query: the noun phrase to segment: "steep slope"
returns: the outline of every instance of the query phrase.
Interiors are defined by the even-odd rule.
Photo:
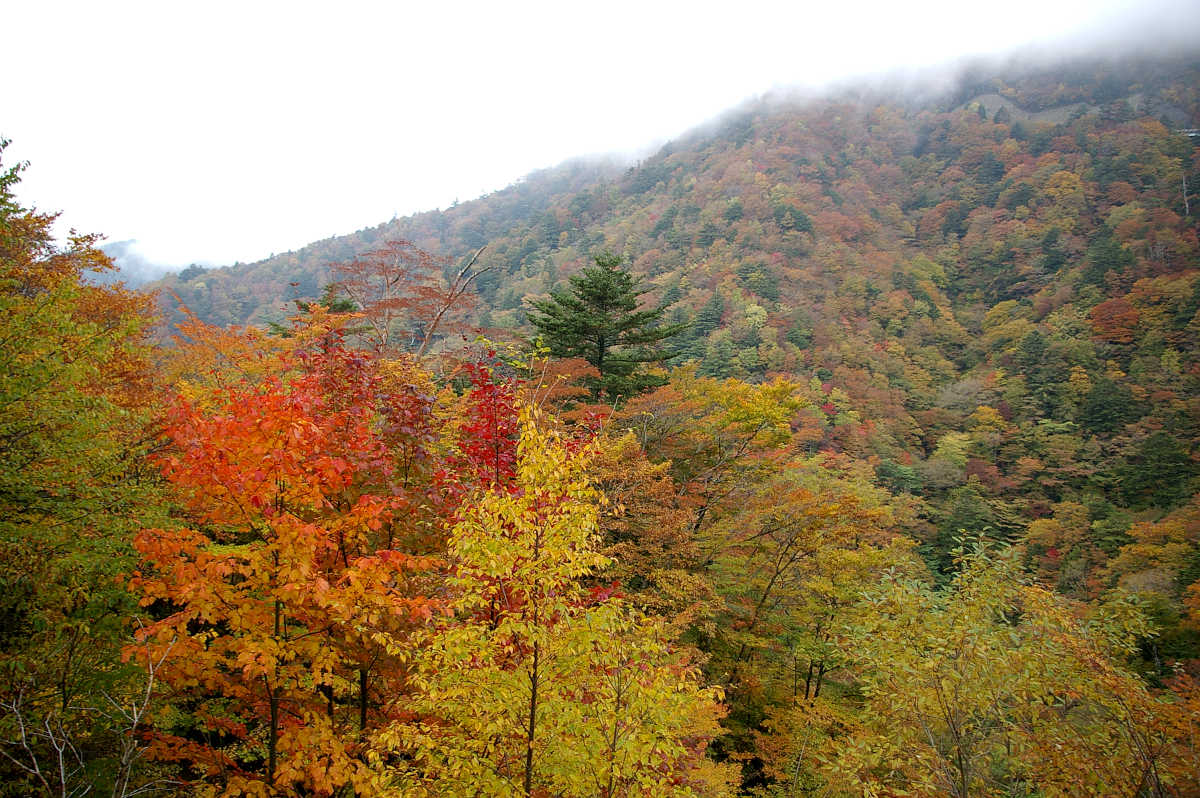
[[[1187,502],[1195,489],[1200,428],[1200,279],[1196,224],[1197,142],[1179,130],[1200,125],[1200,69],[1195,62],[1091,63],[1002,78],[975,73],[936,98],[917,101],[879,89],[821,99],[754,103],[671,145],[622,173],[610,164],[576,164],[540,173],[505,191],[443,211],[402,219],[249,266],[185,275],[165,283],[201,315],[220,323],[262,321],[292,296],[316,295],[328,264],[402,236],[431,251],[459,257],[487,243],[481,326],[525,330],[525,299],[562,281],[603,248],[620,254],[657,289],[651,298],[675,303],[669,320],[692,322],[678,341],[680,360],[697,359],[701,373],[755,380],[780,371],[814,379],[828,395],[826,423],[810,445],[873,458],[883,483],[928,501],[927,525],[917,531],[941,557],[962,530],[1014,539],[1039,517],[1058,525],[1032,551],[1048,577],[1068,592],[1092,596],[1113,578],[1093,567],[1128,541],[1127,528]]]
[[[310,244],[296,251],[283,253],[258,262],[211,269],[195,265],[146,287],[164,293],[164,308],[171,320],[178,320],[176,296],[202,319],[218,325],[260,324],[289,312],[291,299],[316,297],[329,279],[329,264],[348,260],[398,238],[419,239],[427,250],[441,254],[455,254],[477,248],[533,224],[556,197],[568,196],[621,174],[621,167],[609,159],[581,159],[534,173],[505,189],[442,211],[430,211]]]

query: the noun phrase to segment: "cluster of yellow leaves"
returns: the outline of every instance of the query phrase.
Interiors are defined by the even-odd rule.
[[[1166,720],[1184,708],[1176,698],[1154,696],[1141,680],[1114,662],[1138,636],[1149,632],[1143,618],[1118,606],[1106,617],[1080,618],[1077,605],[1022,580],[1012,553],[997,557],[978,549],[963,556],[961,572],[944,592],[896,575],[871,595],[864,614],[844,633],[852,648],[865,704],[847,720],[834,722],[840,710],[823,702],[796,705],[785,721],[810,748],[788,748],[774,768],[783,773],[789,766],[822,784],[829,794],[1001,796],[1020,788],[1048,796],[1095,796],[1157,794],[1192,783],[1181,754],[1195,750],[1196,729],[1180,729],[1176,737]]]
[[[607,562],[595,550],[599,494],[587,483],[583,469],[592,453],[587,447],[569,446],[528,405],[522,411],[518,465],[513,485],[496,485],[464,509],[449,538],[454,614],[415,639],[392,645],[392,653],[411,660],[416,694],[401,707],[408,717],[379,734],[377,745],[402,754],[409,765],[397,775],[397,790],[404,796],[446,795],[675,796],[718,795],[727,791],[730,772],[704,760],[705,743],[719,732],[720,691],[701,687],[699,674],[674,647],[662,623],[636,613],[618,601],[593,601],[579,581]]]

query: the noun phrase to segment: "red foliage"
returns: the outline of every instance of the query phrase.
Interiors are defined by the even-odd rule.
[[[434,556],[393,548],[430,508],[443,507],[425,500],[430,492],[403,458],[431,457],[426,444],[433,438],[427,404],[415,393],[387,394],[373,358],[342,349],[332,337],[324,346],[299,358],[299,373],[288,381],[275,377],[222,390],[210,404],[177,400],[167,414],[166,435],[172,447],[160,460],[164,474],[175,487],[194,528],[143,530],[134,543],[143,561],[130,583],[143,605],[170,610],[145,628],[138,658],[164,659],[160,678],[187,701],[200,736],[162,729],[153,750],[165,756],[184,757],[195,769],[229,785],[232,777],[325,796],[364,777],[361,736],[378,718],[376,695],[396,695],[405,689],[402,668],[382,657],[377,631],[401,636],[445,609],[440,599],[429,597],[428,574],[440,564]],[[251,736],[267,742],[267,761],[239,750],[237,740]]]
[[[477,484],[487,487],[499,487],[511,485],[515,474],[519,433],[516,409],[516,381],[499,378],[491,368],[481,364],[468,364],[466,367],[473,387],[467,394],[467,417],[461,428],[459,447],[461,454],[460,467]]]
[[[1120,297],[1097,304],[1090,313],[1094,332],[1099,337],[1109,342],[1126,344],[1133,342],[1135,332],[1139,319],[1139,312],[1128,300]]]

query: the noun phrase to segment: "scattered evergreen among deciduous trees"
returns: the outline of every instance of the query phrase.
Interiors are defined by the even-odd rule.
[[[1194,66],[1126,73],[1105,65],[1089,80],[1036,75],[1002,86],[1007,105],[989,115],[971,102],[915,109],[828,99],[808,108],[750,110],[720,132],[681,140],[627,175],[563,168],[482,200],[316,245],[254,269],[335,263],[358,303],[340,304],[335,290],[268,332],[183,321],[171,346],[151,345],[149,299],[88,278],[108,261],[87,236],[55,244],[48,216],[21,207],[11,192],[19,169],[0,175],[0,795],[302,795],[692,796],[897,795],[1190,796],[1200,794],[1200,447],[1200,243],[1194,218],[1197,150],[1163,118],[1200,115]],[[317,270],[280,292],[238,270],[190,271],[195,311],[242,322],[264,304],[320,293]],[[446,334],[486,322],[500,352],[523,330],[526,296],[546,296],[554,276],[607,246],[627,254],[628,266],[607,253],[531,308],[555,357],[504,356]],[[475,253],[486,243],[490,270],[454,269],[428,252]],[[681,326],[682,366],[650,373]],[[580,372],[574,356],[595,369],[590,400],[564,383]],[[1060,123],[1034,117],[1071,101],[1092,109]],[[1140,111],[1121,99],[1138,85]]]

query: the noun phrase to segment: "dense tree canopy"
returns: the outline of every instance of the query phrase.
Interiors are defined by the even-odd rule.
[[[251,268],[192,270],[176,286],[190,305],[161,347],[149,342],[148,298],[93,283],[88,272],[107,263],[87,236],[54,243],[48,216],[21,207],[11,192],[19,170],[0,173],[0,794],[388,795],[637,796],[1193,796],[1200,767],[1200,286],[1196,142],[1177,129],[1200,125],[1200,80],[1192,63],[1162,62],[979,78],[938,99],[838,95],[794,105],[751,106],[623,171],[574,165],[550,171],[490,197],[323,242]],[[262,321],[261,309],[283,299],[304,311],[267,329],[205,323]],[[681,365],[655,370],[670,335]],[[587,369],[596,406],[569,384]],[[318,301],[330,262],[343,283]],[[546,345],[528,348],[526,310]],[[445,333],[487,327],[485,342]]]

